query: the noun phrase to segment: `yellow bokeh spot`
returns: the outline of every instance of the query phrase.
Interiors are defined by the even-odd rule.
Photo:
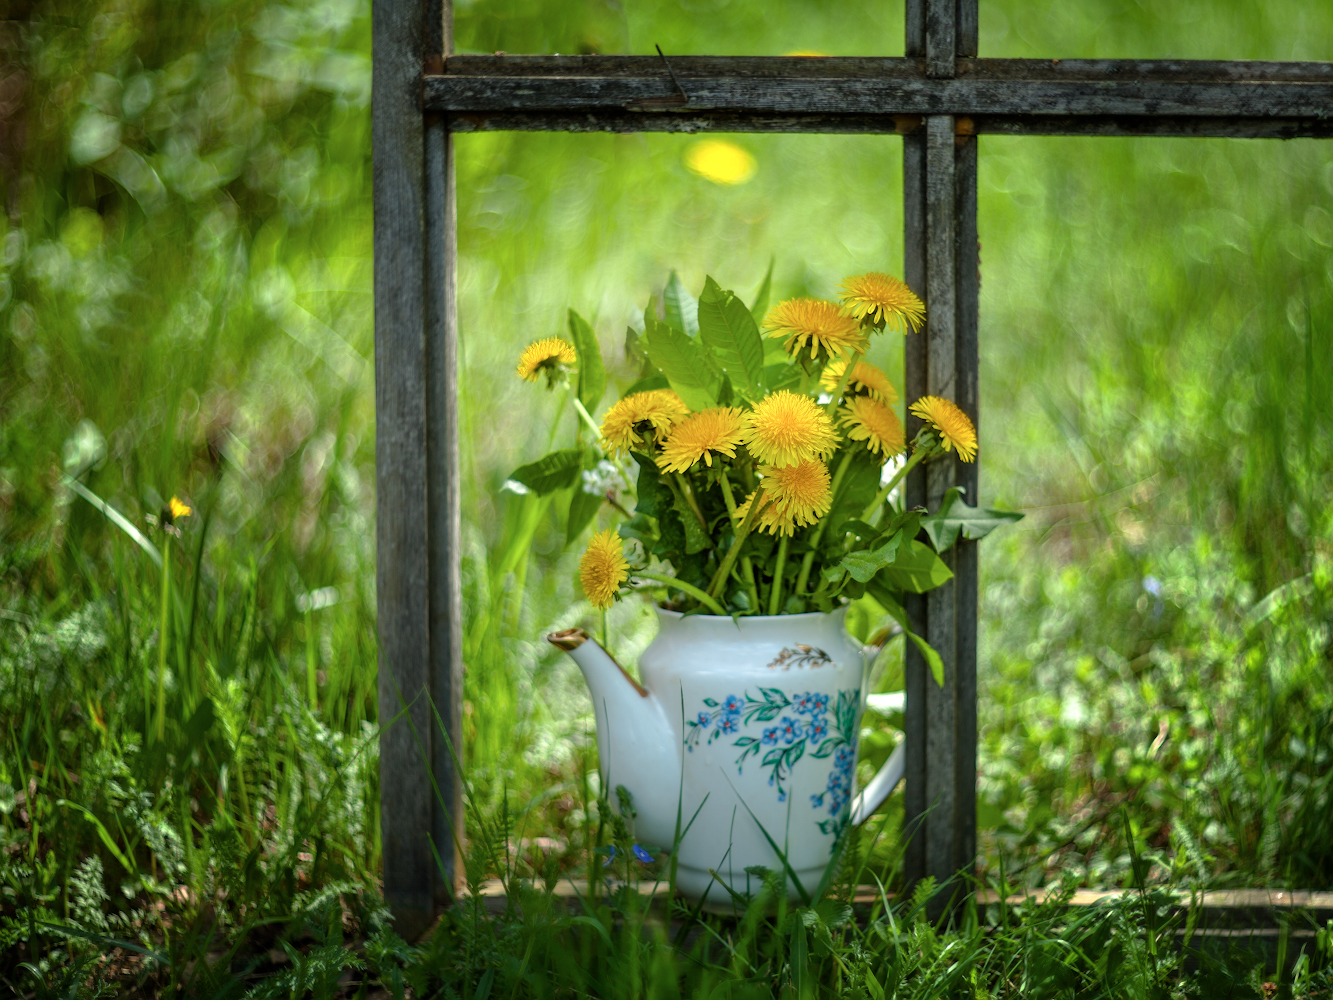
[[[752,178],[757,168],[756,160],[749,152],[733,143],[719,140],[704,140],[691,145],[685,155],[686,166],[693,172],[715,183],[730,185],[742,184]]]

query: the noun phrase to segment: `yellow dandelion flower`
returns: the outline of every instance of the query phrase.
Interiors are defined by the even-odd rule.
[[[916,332],[925,320],[925,308],[920,298],[900,279],[883,273],[871,272],[861,275],[847,278],[840,285],[843,303],[858,320],[868,318],[876,327],[882,322],[886,327],[905,332]]]
[[[522,352],[516,370],[516,375],[524,380],[536,382],[544,371],[548,381],[548,388],[553,386],[561,371],[561,366],[568,366],[577,362],[577,354],[573,345],[558,337],[550,337],[532,343]]]
[[[192,508],[188,506],[181,501],[176,496],[172,496],[168,505],[168,510],[172,521],[180,518],[192,515]]]
[[[758,472],[763,478],[765,507],[757,517],[756,528],[771,534],[792,536],[797,528],[812,524],[829,511],[832,499],[830,473],[824,462],[814,459],[789,466],[779,467],[765,465],[759,467]],[[755,495],[753,491],[743,504],[737,508],[736,517],[743,520],[747,516]]]
[[[811,359],[817,358],[822,350],[827,357],[864,351],[869,344],[855,317],[828,301],[805,298],[782,301],[768,311],[764,323],[770,338],[787,338],[784,346],[789,354],[795,355],[809,346]]]
[[[730,185],[743,184],[753,177],[757,168],[755,158],[747,151],[734,143],[720,140],[706,140],[691,144],[685,155],[686,166],[694,173],[717,184]]]
[[[666,389],[641,392],[625,397],[609,408],[602,421],[601,432],[605,449],[614,454],[627,454],[633,447],[645,444],[645,435],[652,429],[661,434],[689,413],[688,408],[674,391]]]
[[[754,531],[761,531],[776,535],[793,535],[797,526],[790,511],[774,503],[769,495],[765,495],[763,502],[766,504],[757,517],[753,527]],[[735,514],[737,523],[743,522],[748,515],[756,493],[752,491],[744,502],[737,507]]]
[[[716,407],[689,415],[673,425],[663,443],[662,454],[657,460],[659,467],[668,472],[686,472],[702,458],[710,468],[713,452],[735,458],[735,448],[740,444],[744,421],[744,410],[731,407]]]
[[[628,577],[628,563],[624,557],[622,542],[615,529],[611,528],[594,534],[580,561],[580,581],[585,593],[593,605],[600,610],[605,610],[613,604],[618,590]]]
[[[848,393],[865,393],[887,404],[895,403],[899,397],[889,378],[881,369],[864,361],[859,360],[856,365],[844,391]],[[821,386],[830,393],[835,391],[841,381],[847,365],[847,359],[834,359],[825,367],[821,376]]]
[[[762,463],[777,466],[787,466],[830,455],[837,445],[837,434],[827,413],[809,397],[785,389],[765,396],[748,415],[742,439],[752,455]]]
[[[816,458],[795,465],[780,467],[764,465],[759,467],[766,493],[773,495],[773,506],[780,515],[800,525],[810,525],[830,510],[832,498],[829,471],[825,463]]]
[[[902,424],[895,412],[884,402],[865,396],[851,398],[840,411],[840,422],[847,428],[849,439],[865,441],[869,450],[886,459],[903,451],[905,447],[905,436]]]
[[[934,396],[924,396],[910,407],[911,412],[930,424],[939,434],[944,451],[956,450],[960,459],[966,462],[974,461],[977,451],[977,435],[974,425],[967,415],[950,400]]]

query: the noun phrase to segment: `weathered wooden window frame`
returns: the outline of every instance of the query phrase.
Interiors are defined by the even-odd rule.
[[[978,255],[976,224],[977,135],[1333,137],[1333,63],[1138,60],[978,59],[978,0],[907,0],[905,58],[673,57],[668,68],[658,56],[453,56],[451,0],[375,0],[373,8],[373,101],[377,522],[381,814],[385,896],[403,930],[423,928],[452,898],[461,864],[455,849],[462,831],[461,780],[453,762],[461,750],[462,677],[457,396],[456,217],[452,132],[496,130],[854,133],[903,135],[905,280],[927,300],[927,330],[906,340],[906,396],[947,395],[978,420]],[[913,626],[945,659],[946,685],[927,684],[925,664],[909,645],[906,669],[907,878],[947,877],[972,863],[975,853],[977,556],[975,543],[961,542],[949,553],[956,579],[909,606]],[[934,506],[952,484],[976,496],[977,465],[940,461],[908,477],[907,502]]]

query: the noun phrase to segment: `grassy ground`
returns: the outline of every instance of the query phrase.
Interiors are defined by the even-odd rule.
[[[675,932],[628,894],[602,900],[583,921],[539,894],[495,919],[464,907],[418,948],[395,938],[378,903],[367,5],[343,0],[304,3],[86,1],[36,6],[7,51],[25,141],[7,126],[0,364],[0,976],[22,995],[245,995],[631,995],[1256,995],[1269,980],[1298,995],[1328,991],[1329,938],[1293,939],[1281,977],[1273,955],[1188,949],[1147,895],[1084,917],[989,908],[939,933],[908,903],[847,919],[837,891],[823,905],[688,926],[678,953],[662,945]],[[980,878],[1023,886],[1333,886],[1333,685],[1329,678],[1333,591],[1333,153],[1316,141],[987,139],[981,145],[983,500],[1027,510],[1026,522],[983,546]],[[737,136],[759,167],[746,185],[714,186],[684,168],[690,137],[495,135],[459,138],[460,304],[464,360],[466,758],[473,789],[471,877],[579,873],[616,822],[590,789],[590,710],[577,672],[537,638],[585,619],[559,505],[500,491],[509,470],[545,450],[530,428],[573,418],[510,374],[517,348],[556,329],[569,306],[592,318],[611,359],[624,326],[674,267],[692,287],[708,272],[748,297],[774,258],[776,294],[827,293],[846,272],[901,266],[899,141],[889,138]],[[460,3],[459,45],[480,50],[899,53],[901,10],[893,4],[700,2],[615,4]],[[982,50],[986,55],[1330,58],[1333,25],[1305,3],[983,4]],[[894,803],[861,842],[862,877],[894,885]],[[616,649],[631,663],[652,635],[648,610],[622,603],[610,621]],[[863,770],[891,751],[895,719],[868,719]],[[173,495],[194,507],[168,533],[159,516]],[[876,682],[901,683],[893,648]],[[89,500],[123,513],[143,544]]]

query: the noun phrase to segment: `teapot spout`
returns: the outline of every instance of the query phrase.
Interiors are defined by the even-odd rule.
[[[599,772],[612,807],[631,808],[634,816],[625,816],[637,839],[655,847],[671,848],[674,835],[681,770],[681,739],[671,725],[660,699],[633,679],[588,632],[577,628],[549,634],[546,640],[569,654],[584,674],[593,701],[598,739]],[[623,803],[617,800],[620,787],[630,792],[631,802]]]

